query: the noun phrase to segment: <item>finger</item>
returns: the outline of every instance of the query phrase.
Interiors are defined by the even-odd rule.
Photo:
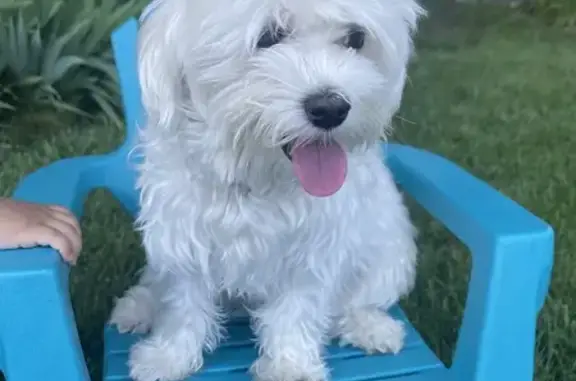
[[[49,210],[58,212],[63,213],[70,213],[69,209],[60,205],[54,204],[52,205],[46,205],[46,206]]]
[[[66,221],[61,220],[57,218],[54,218],[50,220],[45,222],[46,225],[57,230],[61,234],[65,236],[71,244],[73,252],[72,253],[74,260],[76,260],[81,250],[82,242],[81,236],[78,229],[73,225]]]
[[[51,212],[51,215],[57,218],[62,221],[64,221],[73,226],[74,228],[81,237],[82,234],[80,224],[78,220],[74,214],[66,208],[56,205],[48,207]]]
[[[30,229],[23,241],[21,245],[33,246],[38,245],[45,246],[49,246],[58,251],[65,260],[69,261],[74,261],[74,246],[67,236],[63,234],[57,229],[47,225],[38,225],[32,229]]]

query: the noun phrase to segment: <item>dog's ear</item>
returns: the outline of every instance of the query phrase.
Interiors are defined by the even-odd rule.
[[[397,0],[393,1],[383,0],[377,0],[380,7],[370,15],[366,17],[371,31],[374,35],[378,49],[371,53],[378,64],[386,72],[389,91],[389,104],[397,109],[400,104],[407,76],[407,66],[413,53],[413,37],[417,29],[418,22],[426,13],[416,0]]]
[[[384,1],[380,1],[381,8],[379,12],[375,12],[375,18],[371,18],[373,28],[381,45],[381,51],[384,56],[382,61],[392,65],[396,69],[405,67],[412,55],[413,45],[412,39],[417,28],[418,22],[422,16],[426,14],[425,10],[419,5],[417,0]]]
[[[153,5],[142,17],[138,44],[139,66],[139,77],[142,94],[142,101],[147,117],[162,125],[168,126],[178,109],[178,104],[182,101],[183,81],[182,63],[179,59],[177,49],[179,29],[179,12],[175,9],[170,9],[179,2],[163,1],[155,1]]]

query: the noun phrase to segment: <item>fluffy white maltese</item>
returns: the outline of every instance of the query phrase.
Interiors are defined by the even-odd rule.
[[[176,381],[202,368],[204,351],[216,349],[227,315],[221,300],[240,298],[247,306],[257,336],[260,356],[250,368],[255,379],[262,381],[323,381],[330,375],[323,361],[323,346],[334,337],[370,352],[399,352],[404,344],[404,327],[386,312],[413,287],[416,257],[415,232],[400,194],[384,161],[379,142],[399,105],[412,48],[411,35],[423,10],[412,0],[162,0],[141,24],[139,47],[139,71],[147,120],[142,136],[143,163],[140,168],[141,208],[138,220],[147,254],[147,265],[138,284],[119,299],[110,319],[123,332],[150,333],[131,349],[129,364],[132,378],[137,381]]]

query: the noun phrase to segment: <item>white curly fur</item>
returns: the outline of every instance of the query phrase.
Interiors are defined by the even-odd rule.
[[[329,376],[321,355],[322,345],[333,336],[369,351],[399,352],[405,335],[402,325],[384,312],[412,288],[416,260],[415,231],[388,168],[383,164],[378,139],[384,134],[400,102],[412,47],[411,36],[422,9],[412,0],[161,0],[140,27],[139,71],[147,119],[140,148],[144,158],[140,168],[141,208],[138,221],[147,255],[147,265],[139,282],[119,300],[110,320],[123,331],[149,332],[149,336],[132,347],[130,358],[131,377],[137,381],[178,380],[202,367],[204,350],[217,348],[226,315],[220,297],[242,298],[249,307],[259,341],[260,357],[251,368],[254,378],[263,381],[323,381]],[[312,126],[304,116],[300,100],[305,94],[327,85],[344,93],[353,106],[344,124],[328,133],[347,150],[348,174],[343,187],[331,197],[315,198],[304,191],[296,179],[290,162],[280,148],[282,144],[297,138],[325,138],[327,133]],[[270,23],[290,31],[285,41],[268,49],[256,49],[256,41]],[[337,45],[351,23],[367,30],[366,45],[358,52]]]

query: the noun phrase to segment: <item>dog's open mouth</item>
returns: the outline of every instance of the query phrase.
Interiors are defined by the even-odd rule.
[[[344,149],[334,140],[314,140],[316,141],[304,142],[295,141],[284,145],[282,149],[286,156],[291,160],[295,174],[305,191],[314,196],[319,197],[326,197],[334,194],[343,186],[347,172],[347,158]]]

